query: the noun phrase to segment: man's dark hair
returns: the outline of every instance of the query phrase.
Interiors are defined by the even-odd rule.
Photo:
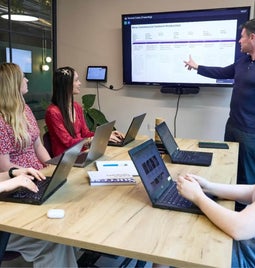
[[[246,31],[248,35],[252,33],[255,33],[255,19],[252,19],[248,21],[243,24],[241,28],[244,29],[246,29]]]

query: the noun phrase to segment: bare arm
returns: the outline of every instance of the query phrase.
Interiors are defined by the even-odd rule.
[[[177,188],[181,195],[188,199],[197,205],[212,222],[222,230],[226,233],[232,237],[237,240],[249,239],[255,236],[255,231],[254,227],[255,221],[255,203],[253,203],[240,212],[233,211],[223,207],[218,204],[204,194],[203,188],[205,192],[209,192],[223,198],[225,194],[232,198],[233,197],[239,197],[241,200],[246,194],[247,196],[246,200],[252,200],[253,190],[254,192],[254,186],[248,185],[244,185],[248,187],[239,187],[239,185],[228,185],[212,183],[205,183],[206,180],[200,177],[195,178],[193,175],[187,175],[184,177],[180,176],[177,181]],[[238,194],[238,188],[242,192]]]
[[[209,193],[218,197],[218,198],[232,200],[247,204],[249,204],[253,202],[253,194],[255,190],[255,185],[239,185],[223,184],[210,182],[207,180],[199,176],[192,174],[187,174],[188,177],[192,177],[193,178],[197,181],[204,192]]]
[[[43,163],[44,163],[50,159],[51,158],[48,152],[44,146],[43,145],[41,141],[40,137],[38,137],[35,142],[34,144],[34,148],[37,158]]]
[[[40,137],[38,137],[34,144],[34,148],[36,155],[41,162],[44,163],[48,160],[50,159],[50,157],[46,149],[43,145],[41,141]],[[21,168],[21,166],[14,164],[10,161],[10,159],[9,154],[0,154],[0,172],[3,171],[9,170],[12,166],[13,167]]]
[[[0,182],[0,192],[6,192],[11,191],[19,187],[23,187],[28,189],[34,192],[38,192],[38,187],[34,184],[33,179],[31,176],[25,175],[20,175],[12,179],[3,181]]]
[[[25,175],[30,175],[26,177],[28,177],[32,179],[35,178],[39,180],[41,180],[47,178],[39,171],[33,168],[19,168],[12,171],[13,176],[18,177],[16,176]],[[0,173],[0,182],[3,181],[8,180],[10,179],[9,174],[8,172],[4,172]]]
[[[2,172],[8,170],[12,167],[16,167],[19,168],[19,166],[14,164],[10,162],[9,154],[0,154],[0,172]]]

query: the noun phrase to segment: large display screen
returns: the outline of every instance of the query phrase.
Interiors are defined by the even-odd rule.
[[[189,59],[190,54],[195,62],[201,65],[214,66],[226,66],[232,64],[235,60],[241,56],[239,41],[241,32],[241,25],[250,19],[250,7],[236,7],[232,8],[185,11],[135,14],[126,14],[122,15],[122,34],[123,56],[123,80],[124,84],[164,85],[181,86],[233,86],[233,80],[218,80],[204,77],[197,74],[196,71],[188,71],[185,67],[184,61]]]

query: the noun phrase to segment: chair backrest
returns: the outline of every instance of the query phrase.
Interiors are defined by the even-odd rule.
[[[44,146],[48,152],[51,157],[53,157],[53,155],[51,143],[50,136],[48,131],[46,131],[43,135],[43,142]]]
[[[1,231],[0,232],[0,266],[1,264],[1,263],[4,257],[7,244],[9,239],[10,233],[5,232]]]

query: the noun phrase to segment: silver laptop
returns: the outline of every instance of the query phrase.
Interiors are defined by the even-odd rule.
[[[107,147],[108,142],[115,123],[115,121],[111,121],[113,122],[106,123],[97,127],[95,131],[95,134],[92,140],[89,150],[80,153],[77,158],[74,164],[75,167],[84,167],[88,165],[103,155]],[[45,163],[49,164],[57,164],[61,155],[50,159],[50,160]]]
[[[120,142],[116,142],[110,141],[108,143],[109,146],[113,146],[122,147],[133,141],[136,137],[139,130],[146,115],[146,113],[133,117],[132,121],[129,127],[127,132],[124,137]]]
[[[35,179],[34,181],[37,185],[39,189],[39,192],[35,193],[25,188],[20,188],[14,191],[8,193],[4,193],[0,194],[0,201],[4,201],[20,203],[25,203],[39,205],[46,201],[49,197],[53,194],[67,181],[67,177],[72,167],[84,144],[85,140],[82,140],[74,146],[65,151],[61,156],[54,171],[52,176],[48,177],[44,180],[40,181]]]

